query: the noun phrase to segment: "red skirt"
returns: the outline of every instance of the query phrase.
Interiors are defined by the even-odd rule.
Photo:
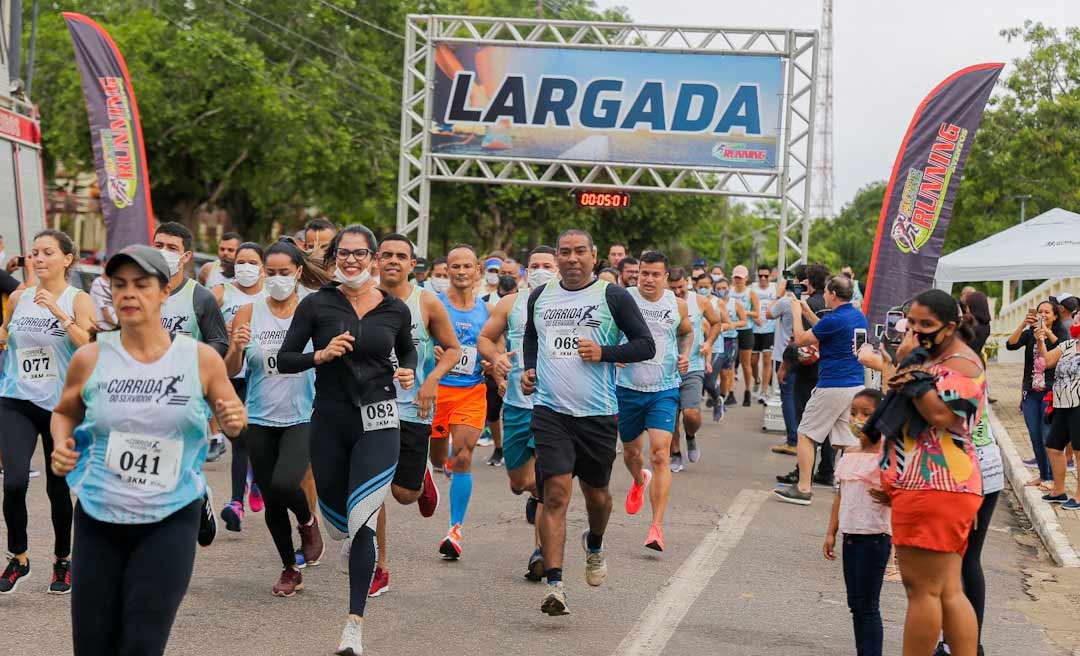
[[[983,501],[982,495],[934,490],[908,490],[895,488],[890,486],[888,490],[892,499],[893,545],[906,546],[941,552],[964,554],[967,547],[968,537]]]

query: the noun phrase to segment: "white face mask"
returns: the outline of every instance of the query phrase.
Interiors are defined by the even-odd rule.
[[[176,275],[179,270],[180,262],[182,255],[166,249],[159,249],[159,253],[161,254],[169,268],[170,276]]]
[[[493,286],[498,284],[499,280],[499,272],[490,271],[485,273],[485,281],[487,285]]]
[[[445,293],[449,289],[450,283],[448,278],[432,278],[429,280],[432,290],[438,293]]]
[[[291,296],[296,286],[297,280],[294,276],[283,275],[281,276],[268,276],[265,282],[265,286],[269,295],[275,300],[280,302],[285,300]]]
[[[238,263],[235,266],[234,280],[242,287],[250,287],[254,285],[258,282],[260,275],[260,266],[248,263]]]
[[[721,277],[719,274],[711,274],[710,276],[714,283],[719,281]]]
[[[555,278],[555,273],[546,269],[533,269],[528,272],[527,282],[530,289],[534,289],[544,285]]]
[[[370,280],[371,276],[369,269],[365,269],[360,273],[353,276],[348,276],[342,272],[340,268],[335,269],[334,278],[335,280],[352,289],[356,289],[360,287]]]

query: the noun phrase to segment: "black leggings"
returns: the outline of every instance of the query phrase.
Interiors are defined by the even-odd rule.
[[[962,560],[962,581],[964,592],[973,606],[977,617],[980,643],[983,624],[985,600],[985,581],[981,561],[981,554],[1000,491],[984,495],[982,504],[977,514],[976,522],[969,535],[967,549]]]
[[[150,524],[124,525],[101,522],[91,517],[77,504],[75,511],[75,537],[80,557],[72,563],[72,599],[71,604],[74,656],[150,656],[164,653],[177,610],[188,588],[193,569],[196,541],[202,504],[201,498],[158,522]]]
[[[71,552],[72,503],[66,479],[54,474],[50,466],[53,444],[50,428],[51,413],[28,401],[0,397],[0,423],[3,433],[0,444],[4,470],[3,485],[3,513],[8,531],[8,551],[13,554],[22,554],[28,551],[27,523],[28,519],[26,499],[29,482],[30,462],[37,445],[37,437],[41,435],[45,461],[46,489],[51,508],[51,517],[55,536],[54,553],[57,558],[68,558]]]
[[[309,449],[309,423],[304,423],[286,427],[273,427],[254,424],[249,425],[243,436],[251,461],[255,481],[261,489],[265,499],[265,520],[285,568],[295,564],[292,536],[288,513],[292,512],[300,524],[306,524],[311,518],[311,512],[300,484],[310,462]]]
[[[232,443],[232,458],[230,470],[231,478],[231,501],[237,501],[243,503],[246,491],[249,469],[249,461],[248,444],[243,438],[227,440]],[[242,402],[246,400],[246,378],[238,378],[229,379]]]
[[[400,445],[400,434],[397,428],[364,433],[360,409],[349,403],[330,399],[320,399],[316,396],[311,424],[311,462],[321,510],[332,538],[338,539],[346,532],[352,541],[349,563],[350,595],[350,614],[363,616],[376,561],[375,523],[379,509],[386,497],[397,465]]]

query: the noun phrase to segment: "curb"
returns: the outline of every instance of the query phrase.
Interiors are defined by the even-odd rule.
[[[1056,564],[1063,567],[1080,567],[1080,557],[1069,541],[1054,512],[1041,498],[1042,494],[1037,487],[1025,487],[1024,483],[1029,479],[1029,473],[1009,434],[992,410],[988,408],[989,420],[994,436],[1002,454],[1005,474],[1024,511]]]

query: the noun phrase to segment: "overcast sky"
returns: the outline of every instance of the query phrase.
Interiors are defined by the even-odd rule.
[[[1080,26],[1080,0],[838,0],[834,0],[834,145],[835,211],[851,200],[861,185],[888,177],[902,137],[920,100],[943,78],[966,65],[991,61],[1009,62],[1026,53],[1023,43],[1009,43],[997,34],[1001,29],[1021,25],[1027,18],[1057,27]],[[755,2],[736,2],[729,0],[597,0],[601,6],[625,6],[636,22],[711,26],[820,28],[821,0],[759,0]]]

